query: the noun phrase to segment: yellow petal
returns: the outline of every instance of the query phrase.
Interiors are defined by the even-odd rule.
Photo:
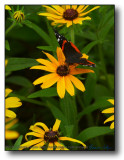
[[[27,148],[42,141],[42,139],[35,139],[30,141],[23,143],[25,144],[20,145],[19,151],[20,150],[24,150],[22,149]]]
[[[61,76],[57,83],[57,92],[60,97],[60,98],[64,98],[65,92],[65,84],[64,75],[62,78]]]
[[[72,21],[67,21],[67,27],[70,27],[72,25]]]
[[[114,122],[112,122],[110,126],[110,129],[114,129]]]
[[[7,10],[11,10],[11,7],[7,5],[5,5],[5,9]]]
[[[84,53],[83,53],[81,58],[85,58],[88,59],[90,57]]]
[[[6,117],[12,118],[16,118],[16,115],[13,111],[6,109],[5,114]]]
[[[5,126],[6,129],[8,129],[15,125],[18,121],[18,119],[13,119],[15,120],[10,120],[10,122],[8,122]]]
[[[79,11],[82,12],[88,8],[89,6],[90,5],[86,5]]]
[[[52,14],[56,14],[61,15],[63,14],[57,11],[51,7],[45,5],[42,7],[45,7],[47,11],[48,12]]]
[[[108,99],[109,102],[114,105],[114,99]]]
[[[43,147],[45,143],[43,140],[42,142],[41,142],[37,144],[30,148],[32,149],[29,150],[42,150],[41,146],[42,147]]]
[[[70,9],[70,5],[66,5],[65,7],[67,9],[65,10]]]
[[[80,14],[80,16],[83,16],[89,13],[94,10],[99,8],[101,6],[96,6],[94,7],[88,11]]]
[[[57,60],[51,55],[49,53],[43,52],[50,60],[54,65],[55,63],[57,67],[59,64]]]
[[[53,150],[53,143],[50,142],[48,145],[47,151],[48,150]]]
[[[6,67],[8,63],[8,59],[6,59],[5,61],[5,65]]]
[[[56,121],[52,129],[52,131],[58,131],[61,121],[62,120],[56,119]]]
[[[55,66],[54,69],[52,67],[48,67],[39,65],[38,66],[34,66],[29,69],[35,69],[44,70],[50,72],[55,72],[56,70]]]
[[[5,90],[5,97],[7,97],[12,91],[12,90],[8,88],[6,89]]]
[[[112,108],[108,108],[102,111],[102,113],[114,113],[114,107],[110,107]]]
[[[73,96],[74,96],[74,89],[73,85],[68,76],[65,76],[65,88],[70,95]]]
[[[62,16],[49,13],[40,13],[37,15],[49,17],[56,19],[59,19],[57,20],[64,18]]]
[[[41,122],[38,122],[33,125],[37,126],[41,126],[45,131],[49,131],[49,129],[45,124]]]
[[[46,75],[39,78],[34,81],[33,84],[36,85],[40,84],[46,81],[55,77],[57,75],[55,73],[51,73],[51,74]]]
[[[83,92],[85,91],[85,88],[83,84],[80,80],[75,77],[71,75],[69,75],[69,77],[72,82],[75,86],[77,88]]]
[[[19,133],[17,131],[13,131],[7,130],[5,132],[5,139],[8,140],[17,139],[19,137]]]
[[[84,148],[86,148],[86,145],[82,142],[78,140],[68,137],[59,137],[59,140],[62,140],[75,142],[80,144],[83,145]]]
[[[55,150],[70,150],[65,147],[63,147],[65,146],[58,142],[55,142],[56,148]]]
[[[20,99],[16,97],[9,97],[5,99],[5,104],[6,108],[14,108],[19,107],[23,104],[20,102]]]
[[[114,115],[111,116],[104,121],[104,124],[110,121],[113,121],[114,119]]]
[[[70,69],[70,74],[74,75],[88,73],[94,73],[94,71],[89,69],[75,68],[71,70]]]
[[[58,61],[60,65],[63,65],[65,62],[65,58],[64,53],[63,53],[61,48],[59,47],[57,47],[57,52],[56,50],[57,53]]]
[[[77,5],[72,5],[72,9],[76,10],[77,9]]]
[[[80,13],[80,12],[84,7],[86,5],[81,5],[77,8],[77,12]]]
[[[31,136],[29,135],[34,136],[38,138],[41,138],[42,140],[43,136],[41,133],[32,132],[28,132],[25,136],[26,141],[28,141],[27,136]]]
[[[41,86],[42,89],[48,88],[55,84],[60,78],[57,74],[54,73],[54,77],[44,82],[43,83]]]
[[[91,20],[91,19],[88,15],[87,17],[81,18],[77,18],[73,20],[73,23],[76,24],[83,24],[81,23],[85,20]]]
[[[43,59],[39,58],[41,59],[37,59],[36,61],[46,66],[47,67],[52,68],[50,69],[55,69],[56,67],[56,65],[47,60]]]
[[[41,134],[41,136],[44,135],[45,132],[39,127],[35,126],[36,125],[31,125],[30,127],[30,131],[31,130],[34,132]]]
[[[62,14],[63,14],[64,10],[61,6],[57,5],[51,5],[52,7]]]

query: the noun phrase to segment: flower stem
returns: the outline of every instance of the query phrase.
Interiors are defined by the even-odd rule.
[[[12,25],[10,25],[10,27],[6,30],[5,35],[6,35],[11,31],[9,30],[13,30],[12,29],[16,24],[17,23],[12,23]]]
[[[74,43],[75,43],[74,30],[74,26],[72,24],[71,29],[71,42]]]

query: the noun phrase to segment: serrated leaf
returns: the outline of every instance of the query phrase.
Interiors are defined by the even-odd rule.
[[[114,132],[108,127],[90,127],[84,130],[78,135],[77,139],[81,140],[83,142],[87,141],[92,138],[93,138],[107,134],[111,134],[109,133]]]
[[[12,149],[14,151],[15,150],[19,150],[19,148],[21,144],[23,136],[24,135],[20,135],[20,136],[16,141]]]
[[[56,88],[51,87],[53,88],[43,89],[41,90],[33,93],[28,96],[28,98],[32,98],[43,97],[50,97],[57,96],[57,92]]]
[[[5,69],[6,69],[6,72],[13,71],[21,70],[27,68],[40,64],[34,59],[28,58],[8,58],[8,63]]]

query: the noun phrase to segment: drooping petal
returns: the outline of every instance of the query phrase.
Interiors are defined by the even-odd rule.
[[[53,143],[50,142],[48,145],[47,151],[48,150],[53,150]]]
[[[41,126],[45,131],[49,131],[49,129],[45,124],[41,122],[38,122],[33,125],[35,126]]]
[[[14,108],[19,107],[23,104],[20,102],[20,99],[16,97],[9,97],[5,99],[5,104],[6,108]]]
[[[64,141],[62,140],[66,141],[70,141],[78,143],[82,145],[83,145],[84,148],[86,148],[86,145],[82,142],[78,140],[68,137],[59,137],[59,141],[60,140]]]
[[[61,6],[57,5],[51,5],[52,7],[56,9],[56,10],[62,14],[63,14],[64,10]]]
[[[57,83],[57,92],[60,97],[60,98],[64,98],[65,92],[65,84],[64,75],[62,78],[61,76]]]
[[[12,90],[8,88],[6,89],[5,90],[5,97],[7,97],[12,91]]]
[[[38,133],[42,135],[44,135],[45,131],[44,133],[44,129],[43,131],[41,128],[34,125],[31,125],[30,127],[30,131],[31,130],[34,132]]]
[[[63,65],[65,62],[65,57],[63,53],[61,48],[59,47],[57,47],[57,52],[56,50],[57,53],[58,61],[60,65]]]
[[[102,111],[102,113],[114,113],[114,107],[110,107],[112,108],[108,108]]]
[[[88,73],[94,73],[94,71],[90,69],[85,69],[79,68],[75,68],[71,70],[70,69],[70,74],[74,75]]]
[[[39,13],[38,15],[42,16],[51,17],[55,19],[62,19],[62,16],[54,14],[48,13]]]
[[[62,120],[56,119],[56,121],[52,129],[52,131],[58,131],[61,121]]]
[[[86,5],[79,11],[82,12],[88,8],[89,6],[90,5]]]
[[[55,142],[56,148],[55,150],[70,150],[68,149],[63,145],[59,142]]]
[[[5,139],[8,140],[17,139],[19,137],[19,133],[16,131],[6,130],[5,133]]]
[[[8,122],[5,126],[6,129],[8,129],[15,125],[18,121],[17,117],[16,119],[12,120],[9,121],[11,122]]]
[[[45,7],[47,11],[48,12],[52,14],[62,15],[63,14],[59,12],[51,7],[44,5],[42,6]]]
[[[11,7],[9,5],[5,5],[5,10],[11,10]]]
[[[16,115],[13,111],[6,109],[5,114],[6,117],[12,118],[16,118]]]
[[[54,77],[50,79],[49,79],[44,82],[43,83],[41,86],[42,89],[48,88],[55,84],[60,78],[57,74],[54,73]]]
[[[80,16],[83,16],[89,13],[94,10],[99,8],[101,6],[96,6],[94,7],[88,11],[80,14]]]
[[[29,135],[34,136],[38,138],[41,138],[42,140],[43,136],[41,133],[32,132],[28,132],[25,136],[26,141],[28,141],[28,140],[27,136],[31,136]]]
[[[110,121],[113,121],[114,119],[114,115],[111,116],[104,121],[104,124]]]
[[[83,92],[85,91],[85,88],[82,82],[77,78],[71,75],[69,75],[69,77],[72,82],[75,86],[77,88]]]
[[[114,105],[114,99],[108,99],[109,102]]]
[[[57,75],[55,73],[51,73],[51,74],[46,75],[39,78],[34,81],[33,84],[36,85],[40,84],[46,81],[55,77]]]
[[[31,140],[22,144],[21,146],[20,144],[19,150],[23,150],[25,148],[29,148],[29,147],[42,141],[42,139],[33,139],[35,140]]]
[[[77,12],[80,13],[80,12],[84,7],[86,5],[81,5],[77,8]]]
[[[43,147],[45,143],[44,141],[43,141],[39,143],[30,148],[30,150],[42,150],[41,146],[42,147]]]
[[[49,67],[40,65],[36,66],[34,66],[29,69],[35,69],[44,70],[50,72],[55,72],[56,70],[55,66],[53,69],[53,67]]]
[[[114,129],[114,122],[112,122],[110,126],[110,129]]]
[[[74,87],[71,81],[68,76],[65,76],[65,88],[70,95],[73,96],[74,96]]]
[[[81,18],[77,18],[73,20],[73,23],[76,24],[83,24],[81,23],[85,20],[91,20],[91,17],[87,16],[88,17]]]

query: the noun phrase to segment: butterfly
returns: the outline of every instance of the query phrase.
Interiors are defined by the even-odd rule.
[[[95,63],[94,63],[90,61],[85,58],[82,57],[82,54],[78,48],[71,42],[66,39],[63,35],[59,34],[57,30],[54,30],[55,34],[55,35],[60,46],[64,54],[66,59],[66,63],[68,63],[68,65],[77,64],[79,64],[85,66],[95,67]]]

